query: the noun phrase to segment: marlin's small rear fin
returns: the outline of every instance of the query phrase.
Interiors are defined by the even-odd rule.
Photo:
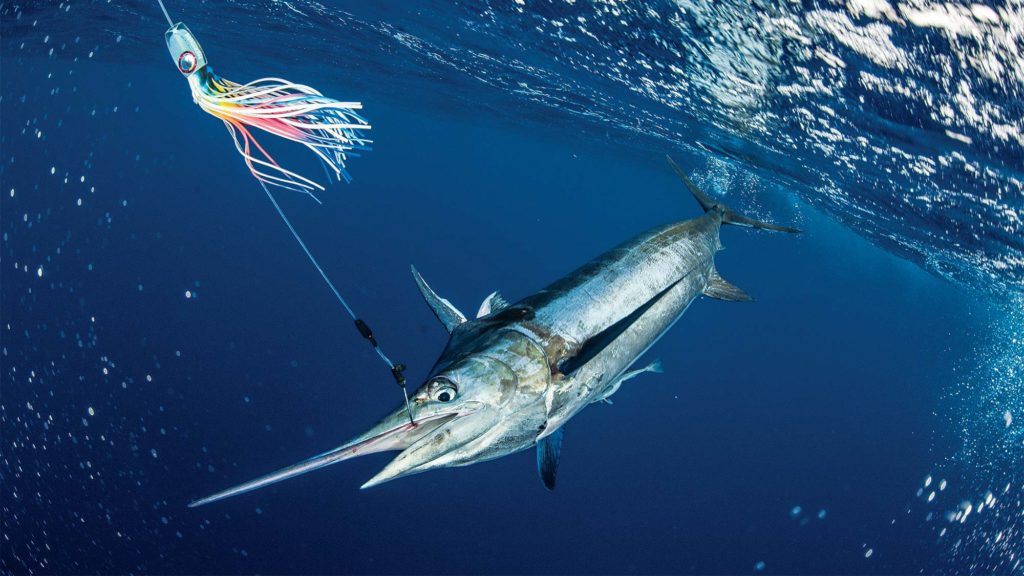
[[[707,286],[704,291],[705,295],[710,297],[728,301],[750,301],[754,300],[741,289],[722,278],[716,270],[712,269],[710,273]]]
[[[436,316],[450,333],[459,325],[467,321],[466,317],[448,300],[440,297],[426,282],[416,268],[412,265],[411,270],[415,280],[424,298]]]
[[[555,490],[557,471],[559,463],[561,446],[564,434],[564,427],[557,430],[548,436],[539,441],[537,445],[537,462],[538,472],[545,486],[549,490]]]
[[[799,229],[777,225],[749,218],[738,213],[723,204],[717,203],[694,183],[667,154],[666,159],[676,174],[699,203],[705,212],[715,210],[721,214],[723,223],[768,230],[790,233],[802,233]]]

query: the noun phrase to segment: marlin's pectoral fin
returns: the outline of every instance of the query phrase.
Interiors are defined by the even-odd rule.
[[[754,300],[741,289],[727,281],[718,274],[717,270],[712,269],[709,277],[708,284],[704,291],[705,295],[710,297],[727,301],[750,301]]]
[[[545,486],[549,490],[554,490],[555,488],[557,471],[559,463],[561,446],[564,434],[564,426],[538,442],[537,447],[537,462],[538,472]]]
[[[450,333],[459,325],[467,321],[466,317],[446,299],[440,297],[426,282],[415,267],[414,265],[411,269],[415,280],[424,298],[436,316]]]
[[[560,372],[568,376],[587,363],[619,337],[651,308],[656,304],[681,282],[682,277],[670,284],[659,293],[629,314],[582,343],[575,355],[561,361],[558,366]]]

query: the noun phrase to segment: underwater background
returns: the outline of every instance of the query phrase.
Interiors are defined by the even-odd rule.
[[[1,180],[0,568],[9,573],[1021,573],[1024,533],[1024,4],[921,0],[822,2],[657,0],[424,2],[279,0],[170,2],[167,9],[194,31],[217,71],[236,82],[277,75],[365,105],[374,150],[348,163],[354,182],[332,185],[319,199],[280,191],[279,200],[329,274],[416,387],[442,349],[447,335],[422,300],[408,270],[413,263],[439,293],[469,313],[494,289],[517,301],[636,233],[701,211],[664,162],[668,152],[711,193],[745,214],[804,229],[798,238],[726,226],[717,269],[757,302],[699,301],[637,365],[661,357],[666,373],[643,375],[625,384],[611,405],[594,405],[567,425],[557,491],[543,489],[530,451],[471,467],[433,471],[360,492],[389,456],[362,458],[210,506],[188,510],[188,501],[339,445],[397,406],[401,394],[279,220],[218,122],[196,108],[162,41],[166,24],[155,2],[0,2]],[[317,176],[320,169],[300,146],[270,142],[277,160]]]

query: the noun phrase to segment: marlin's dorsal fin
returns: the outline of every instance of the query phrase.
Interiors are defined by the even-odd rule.
[[[435,293],[426,282],[415,267],[413,265],[411,269],[415,280],[424,298],[436,316],[450,333],[459,325],[467,321],[466,317],[446,299],[442,298]]]
[[[707,286],[704,291],[705,295],[710,297],[728,301],[750,301],[754,300],[741,289],[730,283],[721,277],[715,269],[712,269],[710,273]]]
[[[537,444],[537,462],[538,472],[545,486],[549,490],[554,490],[555,488],[557,471],[559,463],[561,446],[564,434],[564,426],[541,440]]]
[[[508,307],[509,303],[502,297],[498,291],[494,291],[483,300],[475,318],[480,318],[487,315],[498,312]]]

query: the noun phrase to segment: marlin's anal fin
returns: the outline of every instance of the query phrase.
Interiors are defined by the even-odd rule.
[[[623,383],[639,375],[648,372],[661,374],[663,370],[662,364],[660,359],[656,359],[645,367],[627,372],[614,381],[605,388],[598,397],[591,401],[592,403],[601,402],[609,404],[614,404],[609,398],[617,392]]]
[[[564,426],[538,442],[537,447],[537,462],[538,472],[545,486],[549,490],[555,489],[557,471],[560,457],[560,452],[564,434]]]
[[[433,291],[414,266],[411,269],[415,280],[424,298],[436,316],[450,333],[459,325],[467,321],[466,317],[446,299],[442,298]]]
[[[718,274],[717,270],[712,269],[708,280],[708,284],[704,291],[705,295],[710,297],[727,301],[750,301],[754,300],[741,289],[727,281]]]

